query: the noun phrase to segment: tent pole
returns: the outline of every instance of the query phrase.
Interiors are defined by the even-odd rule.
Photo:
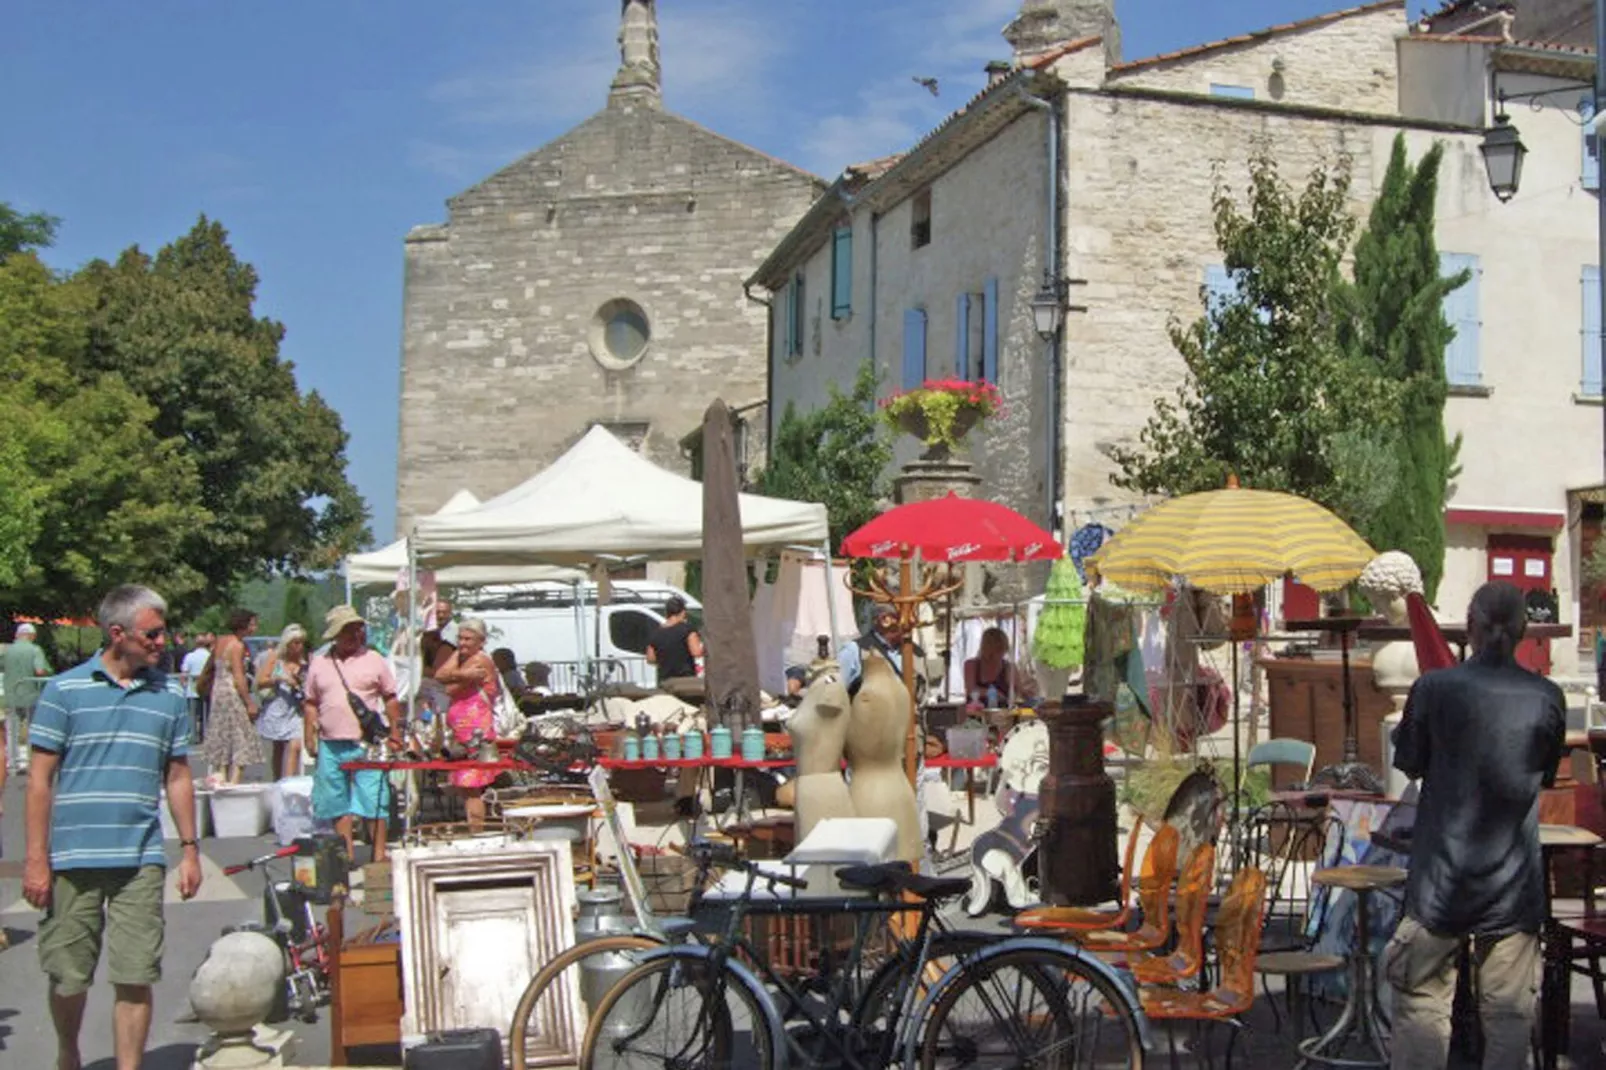
[[[827,595],[827,605],[829,625],[831,632],[831,649],[835,650],[842,637],[835,602],[834,566],[829,539],[822,540],[820,549],[824,560],[824,572]]]
[[[409,536],[407,541],[408,561],[407,616],[406,627],[409,640],[410,651],[408,656],[411,663],[409,694],[404,719],[403,738],[414,731],[417,697],[422,683],[422,635],[413,633],[417,623],[417,597],[418,575],[415,540]],[[403,817],[404,821],[404,842],[411,832],[412,797],[415,777],[407,775],[404,779]]]
[[[909,697],[909,717],[906,741],[905,765],[910,784],[915,786],[918,781],[918,719],[915,680],[913,631],[918,615],[918,605],[909,598],[914,585],[912,565],[909,557],[905,556],[900,559],[899,620],[902,632],[902,675]]]

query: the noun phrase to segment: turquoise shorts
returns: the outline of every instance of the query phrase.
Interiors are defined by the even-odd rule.
[[[358,741],[324,740],[319,742],[312,797],[313,814],[316,818],[333,821],[351,814],[372,820],[388,816],[389,787],[384,773],[377,770],[345,771],[340,768],[342,763],[365,758],[365,747]]]

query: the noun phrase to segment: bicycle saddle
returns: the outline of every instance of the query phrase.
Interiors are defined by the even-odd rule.
[[[931,877],[913,872],[908,862],[899,861],[874,865],[860,865],[845,867],[836,871],[837,879],[845,886],[881,893],[905,892],[921,899],[938,900],[952,898],[968,891],[970,886],[969,878],[951,878]]]

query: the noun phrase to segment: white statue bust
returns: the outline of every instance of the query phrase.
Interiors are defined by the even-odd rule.
[[[1408,626],[1407,594],[1424,592],[1421,574],[1417,565],[1409,555],[1400,551],[1387,551],[1372,560],[1358,577],[1357,585],[1372,606],[1396,627]],[[1396,709],[1402,708],[1406,693],[1420,674],[1414,644],[1409,641],[1393,641],[1379,645],[1372,654],[1372,669],[1376,685],[1394,698]]]

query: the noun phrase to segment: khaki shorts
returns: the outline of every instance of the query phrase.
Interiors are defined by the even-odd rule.
[[[109,981],[123,985],[152,985],[160,979],[164,939],[164,900],[165,869],[155,864],[134,868],[64,870],[54,873],[51,904],[38,933],[41,968],[59,995],[69,996],[84,992],[92,985],[104,939],[108,946]]]

